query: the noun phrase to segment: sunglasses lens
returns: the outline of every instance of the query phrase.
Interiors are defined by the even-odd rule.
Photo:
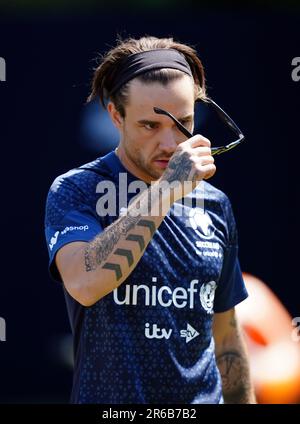
[[[198,101],[195,105],[195,124],[194,133],[202,134],[211,140],[212,147],[212,155],[218,155],[226,152],[237,146],[242,141],[243,137],[239,130],[229,116],[214,102],[211,100],[208,102]],[[162,114],[170,117],[176,124],[179,129],[187,138],[191,137],[191,133],[183,125],[179,123],[175,117],[168,112],[157,107],[154,107],[154,112],[158,114]],[[226,132],[229,140],[235,135],[235,140],[230,142],[216,143],[213,141],[221,138],[220,134],[225,134]]]
[[[227,144],[233,141],[237,138],[234,134],[232,130],[227,123],[223,121],[213,105],[209,103],[205,103],[203,102],[197,102],[195,108],[195,126],[194,133],[198,133],[208,138],[211,142],[212,147],[222,146]]]

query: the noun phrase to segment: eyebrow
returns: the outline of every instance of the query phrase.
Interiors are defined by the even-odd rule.
[[[162,123],[160,121],[156,121],[148,119],[144,119],[137,121],[140,124],[158,124]],[[179,121],[191,121],[193,119],[193,115],[186,115],[186,116],[179,118],[176,119]]]

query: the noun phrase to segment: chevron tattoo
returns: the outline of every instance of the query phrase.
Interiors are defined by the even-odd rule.
[[[111,254],[126,257],[129,268],[133,265],[134,261],[133,253],[130,248],[116,248],[119,241],[122,236],[125,236],[125,240],[135,242],[138,244],[141,254],[145,248],[146,244],[144,236],[139,234],[134,233],[133,229],[137,226],[148,228],[152,239],[156,229],[155,223],[151,220],[141,216],[141,211],[136,217],[129,214],[121,217],[113,223],[102,233],[89,243],[85,250],[84,261],[85,259],[85,268],[87,272],[96,270],[100,265],[104,269],[114,271],[117,281],[123,277],[121,266],[118,264],[113,262],[111,257],[108,263],[106,260]],[[139,200],[139,207],[143,201],[150,197],[150,193],[145,193]]]

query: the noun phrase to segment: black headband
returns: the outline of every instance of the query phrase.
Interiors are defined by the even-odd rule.
[[[113,77],[112,88],[108,94],[108,98],[113,94],[123,85],[139,75],[154,69],[168,68],[177,69],[191,76],[193,75],[190,67],[183,54],[181,54],[177,49],[156,49],[154,50],[144,51],[139,53],[131,54],[124,59],[118,66]]]

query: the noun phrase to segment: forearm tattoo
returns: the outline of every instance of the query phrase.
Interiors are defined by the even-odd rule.
[[[152,238],[156,229],[154,221],[148,218],[145,218],[143,212],[146,207],[146,202],[150,200],[150,189],[148,193],[142,194],[136,204],[131,208],[131,212],[134,211],[134,215],[129,213],[110,225],[103,233],[96,237],[93,241],[89,243],[84,252],[85,268],[87,272],[96,270],[100,266],[105,269],[108,269],[114,272],[117,281],[121,279],[123,274],[120,264],[105,260],[113,253],[114,255],[126,257],[129,268],[134,263],[133,254],[131,249],[117,248],[116,247],[121,237],[125,235],[125,240],[137,242],[141,253],[145,249],[146,241],[142,235],[138,234],[133,231],[136,226],[147,227],[149,230]],[[138,204],[139,206],[139,213],[135,209]]]
[[[238,353],[233,351],[229,351],[225,353],[218,356],[217,362],[221,375],[224,395],[226,403],[245,403],[247,396],[249,386],[248,382],[249,378],[248,370],[245,364],[245,359]]]
[[[253,399],[253,394],[250,379],[248,360],[241,341],[241,337],[235,316],[231,316],[230,326],[233,327],[236,334],[237,343],[235,347],[227,350],[223,353],[217,356],[217,363],[221,375],[222,381],[224,399],[225,403],[239,404],[244,403],[250,403]]]

